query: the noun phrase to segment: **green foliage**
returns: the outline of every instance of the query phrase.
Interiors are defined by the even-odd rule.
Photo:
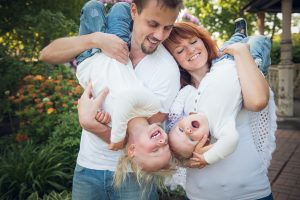
[[[177,186],[177,188],[173,190],[171,190],[171,189],[167,187],[165,188],[161,191],[160,192],[160,199],[163,200],[184,200],[186,199],[186,195],[185,191],[181,186]]]
[[[66,0],[62,1],[58,0],[13,0],[15,1],[7,0],[0,0],[0,35],[6,32],[10,32],[16,27],[22,27],[24,23],[25,16],[30,16],[34,17],[38,16],[39,12],[44,9],[44,10],[48,10],[54,13],[59,12],[63,13],[66,18],[74,21],[77,25],[79,22],[80,11],[83,5],[86,0]],[[37,18],[39,20],[43,20],[38,18]],[[52,24],[47,24],[50,25]]]
[[[184,4],[190,11],[194,16],[198,17],[202,26],[206,28],[209,32],[214,33],[220,33],[220,38],[224,40],[228,39],[234,31],[234,20],[239,17],[243,17],[249,22],[255,21],[255,15],[250,13],[245,14],[241,12],[241,8],[242,8],[250,1],[246,0],[223,0],[211,1],[205,0],[201,1],[197,0],[184,0]],[[248,23],[249,34],[251,34],[253,28],[253,24]]]
[[[273,39],[271,54],[272,65],[276,65],[279,64],[280,60],[280,36],[275,36]],[[298,34],[293,34],[292,37],[292,44],[293,42],[292,50],[293,56],[292,61],[295,63],[300,63],[300,35]]]
[[[55,145],[69,153],[68,156],[70,156],[70,160],[73,160],[74,165],[76,161],[77,152],[79,151],[80,140],[81,134],[82,129],[79,123],[77,115],[77,112],[71,111],[59,115],[57,120],[58,124],[55,127],[53,132],[50,137],[48,141],[49,144]]]
[[[71,183],[74,164],[71,160],[69,160],[68,152],[61,150],[59,147],[50,145],[37,147],[30,143],[25,143],[23,144],[13,144],[8,146],[2,153],[0,159],[0,199],[25,199],[34,192],[36,192],[40,195],[47,194],[54,190],[59,191],[67,190],[71,187]]]
[[[14,95],[10,95],[9,99],[14,106],[15,115],[19,117],[20,125],[18,132],[20,134],[26,135],[38,143],[45,142],[50,134],[54,131],[54,127],[60,122],[56,119],[58,115],[72,110],[76,110],[77,99],[81,96],[82,90],[75,80],[74,74],[70,70],[64,66],[59,66],[49,73],[47,69],[42,74],[48,74],[52,76],[39,75],[28,75],[24,77],[22,81],[23,83]],[[39,67],[42,68],[43,64]]]
[[[9,51],[8,54],[10,55],[19,56],[22,60],[31,61],[36,61],[38,57],[40,50],[53,40],[59,37],[62,37],[74,35],[77,31],[78,27],[73,20],[66,18],[62,13],[58,12],[53,13],[48,10],[40,10],[36,16],[28,15],[23,16],[23,22],[20,26],[15,27],[9,32],[7,32],[0,37],[0,44],[7,47]]]
[[[67,191],[62,191],[64,192],[59,193],[52,191],[50,194],[46,195],[44,195],[41,199],[39,196],[37,192],[31,194],[27,199],[28,200],[71,200],[71,193]]]

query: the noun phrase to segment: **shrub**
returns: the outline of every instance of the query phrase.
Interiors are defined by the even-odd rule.
[[[71,186],[73,170],[74,166],[73,162],[69,160],[68,152],[62,150],[58,147],[49,145],[37,147],[31,143],[25,142],[27,143],[9,145],[0,157],[0,199],[25,199],[34,192],[36,192],[40,195],[47,194],[54,190],[57,191],[70,190]]]
[[[77,115],[77,112],[73,112],[69,111],[71,112],[66,112],[60,115],[58,119],[57,118],[58,123],[55,127],[53,132],[50,137],[48,141],[49,144],[58,146],[59,148],[64,150],[64,151],[68,152],[68,155],[74,164],[75,166],[77,154],[79,150],[80,141],[81,133],[82,129],[79,123]]]
[[[18,133],[27,135],[35,142],[39,143],[47,141],[49,135],[53,132],[54,128],[58,123],[57,119],[60,114],[72,110],[76,110],[77,99],[81,96],[82,90],[75,79],[74,75],[68,67],[60,66],[47,75],[49,76],[39,74],[33,75],[28,75],[23,78],[23,84],[15,94],[10,96],[9,100],[13,103],[16,115],[20,121]]]

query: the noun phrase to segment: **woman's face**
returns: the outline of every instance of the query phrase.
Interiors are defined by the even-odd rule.
[[[208,68],[208,53],[206,48],[203,42],[200,38],[196,37],[192,37],[187,39],[182,38],[178,44],[174,44],[174,43],[170,44],[169,49],[174,58],[175,58],[180,66],[184,69],[189,72],[194,72],[192,71],[198,70],[204,67]]]

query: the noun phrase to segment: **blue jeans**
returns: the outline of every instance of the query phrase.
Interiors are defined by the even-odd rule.
[[[264,197],[256,200],[273,200],[272,192],[271,194],[266,197]],[[190,200],[190,199],[186,197],[186,199],[184,200]]]
[[[126,178],[122,185],[118,188],[114,188],[113,184],[113,180],[114,172],[106,170],[97,170],[89,169],[82,167],[77,164],[74,172],[72,194],[72,200],[158,200],[158,194],[156,188],[154,184],[144,190],[145,186],[140,186],[135,177],[132,173],[128,173]]]
[[[270,50],[271,52],[271,42],[269,38],[265,36],[260,35],[258,36],[253,36],[247,37],[244,35],[240,33],[235,33],[231,38],[222,45],[221,49],[231,44],[239,42],[244,43],[248,43],[250,46],[250,52],[253,58],[257,64],[258,64],[259,68],[265,76],[267,75],[269,66],[271,65]],[[223,57],[215,59],[213,63],[217,62],[225,58],[229,59],[233,59],[234,58],[230,55],[224,55]]]
[[[106,33],[115,34],[129,44],[130,41],[132,25],[132,20],[130,12],[130,4],[125,2],[121,2],[114,4],[108,13],[106,13],[105,8],[102,2],[95,0],[89,0],[84,6],[81,11],[80,22],[79,35],[83,35],[92,33],[97,32],[102,32]],[[76,59],[77,63],[78,64],[95,53],[101,50],[94,48],[81,53]]]

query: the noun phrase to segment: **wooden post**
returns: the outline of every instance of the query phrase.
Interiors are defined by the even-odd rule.
[[[256,17],[257,19],[257,23],[256,21],[258,29],[260,35],[264,35],[264,31],[265,25],[264,21],[265,19],[265,12],[261,11],[259,12],[258,12]]]

